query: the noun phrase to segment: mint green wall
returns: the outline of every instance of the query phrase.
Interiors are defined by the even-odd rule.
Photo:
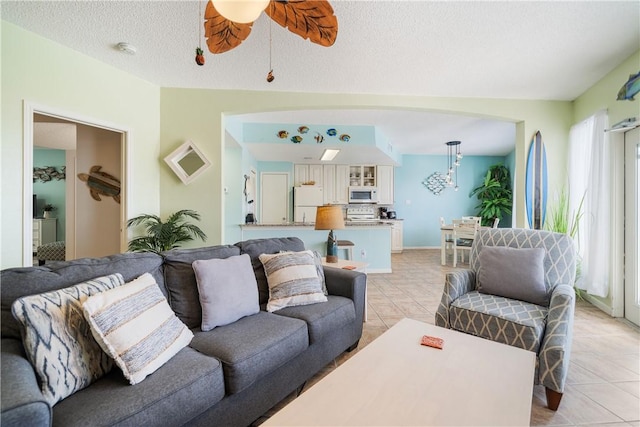
[[[402,166],[395,169],[395,208],[397,217],[404,220],[403,225],[404,247],[440,247],[440,216],[450,223],[452,219],[468,215],[474,215],[476,211],[477,199],[469,197],[469,193],[480,184],[489,166],[504,162],[504,157],[498,156],[464,156],[458,171],[458,180],[459,190],[455,191],[451,188],[446,188],[441,194],[436,195],[429,191],[423,183],[433,172],[445,172],[447,165],[447,156],[413,155],[404,155],[402,161]]]
[[[0,266],[4,268],[30,264],[32,259],[23,259],[23,231],[25,215],[22,211],[23,201],[23,126],[24,103],[29,102],[77,117],[113,124],[115,128],[131,130],[127,158],[129,165],[129,191],[125,207],[129,217],[142,213],[158,213],[160,204],[159,171],[162,164],[159,154],[160,119],[160,90],[157,86],[2,20],[1,37],[1,141],[1,239],[3,243],[0,258]],[[220,193],[215,199],[220,206]]]
[[[49,204],[54,205],[55,209],[50,216],[57,218],[57,240],[65,240],[65,224],[66,210],[65,205],[66,181],[53,179],[51,181],[43,182],[39,179],[33,183],[33,193],[36,194],[38,199],[36,212],[38,217],[42,217],[44,204]],[[65,165],[65,150],[35,148],[34,151],[33,166],[43,168],[48,166],[52,166],[59,170]]]

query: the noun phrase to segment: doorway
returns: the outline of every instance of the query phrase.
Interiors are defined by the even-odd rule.
[[[640,228],[640,127],[625,133],[625,233],[625,267],[625,288],[624,292],[625,318],[635,324],[640,326],[640,285],[638,279],[640,275],[640,240],[639,236]]]
[[[123,127],[103,123],[98,120],[84,118],[77,115],[60,112],[50,108],[33,105],[25,102],[24,156],[23,251],[23,266],[33,265],[33,215],[39,216],[39,212],[33,209],[33,190],[34,147],[43,145],[44,140],[49,141],[53,140],[52,134],[42,138],[42,126],[56,124],[75,130],[66,133],[67,146],[59,147],[47,147],[65,150],[66,183],[63,205],[58,213],[63,215],[58,222],[64,222],[63,232],[57,234],[56,240],[65,242],[67,260],[85,257],[99,257],[125,251],[127,246],[127,239],[125,223],[127,217],[126,202],[127,141],[128,131]],[[93,186],[94,182],[82,181],[77,174],[97,175],[91,172],[93,166],[101,166],[100,170],[120,179],[119,197],[113,197],[114,193]]]

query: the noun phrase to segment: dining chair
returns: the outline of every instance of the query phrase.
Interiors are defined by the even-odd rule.
[[[462,216],[461,219],[464,220],[473,220],[477,222],[479,227],[481,224],[482,217],[478,216]]]
[[[498,217],[494,218],[493,225],[492,223],[492,228],[498,228],[498,225],[500,221],[500,218],[496,218]]]
[[[462,263],[464,260],[464,251],[470,251],[476,234],[480,226],[478,222],[474,219],[461,219],[459,220],[453,220],[453,231],[452,235],[453,239],[453,267],[457,266],[458,251],[460,251]]]
[[[445,238],[445,252],[452,249],[453,247],[453,242],[454,242],[452,234],[448,234]],[[447,225],[445,220],[444,217],[440,217],[440,223],[441,227],[445,227]]]

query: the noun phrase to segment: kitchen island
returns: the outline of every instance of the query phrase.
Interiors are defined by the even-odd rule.
[[[345,229],[333,230],[337,240],[349,240],[354,243],[353,254],[355,261],[363,261],[368,263],[367,273],[391,273],[391,223],[382,220],[365,222],[345,221]],[[306,223],[284,223],[282,224],[241,224],[241,240],[276,237],[298,237],[303,241],[307,249],[317,250],[322,256],[326,256],[326,244],[329,231],[315,230],[314,225]],[[341,260],[346,258],[345,251],[339,251],[338,255]]]

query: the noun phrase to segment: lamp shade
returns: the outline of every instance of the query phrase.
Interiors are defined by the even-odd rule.
[[[317,207],[315,227],[316,230],[329,230],[344,229],[345,227],[342,208],[337,205],[325,205]]]
[[[237,23],[249,23],[255,21],[261,13],[269,5],[269,0],[212,0],[213,4],[217,12],[227,19]]]

